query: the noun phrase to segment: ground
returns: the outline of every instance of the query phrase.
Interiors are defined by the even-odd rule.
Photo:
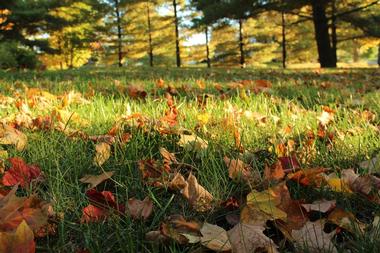
[[[25,149],[3,144],[0,149],[7,150],[7,157],[21,157],[26,163],[38,165],[44,178],[19,191],[19,195],[27,196],[33,193],[52,204],[55,212],[55,233],[37,239],[37,252],[73,252],[83,250],[94,252],[190,252],[201,247],[199,243],[179,243],[174,239],[159,243],[149,241],[145,233],[162,229],[171,215],[181,215],[188,220],[216,224],[229,231],[235,224],[231,219],[238,217],[247,204],[247,193],[260,192],[280,186],[287,188],[292,199],[304,204],[323,199],[336,201],[335,207],[353,215],[356,221],[364,227],[361,232],[353,231],[338,222],[330,222],[335,230],[334,245],[339,251],[349,248],[354,252],[379,252],[380,240],[368,228],[380,211],[377,189],[371,187],[371,193],[360,190],[351,185],[346,192],[343,184],[334,183],[334,175],[340,178],[351,167],[359,176],[371,175],[375,181],[378,166],[365,166],[362,162],[377,156],[380,150],[380,73],[378,69],[300,70],[182,69],[83,69],[68,71],[26,72],[0,72],[0,119],[26,134],[28,139]],[[109,190],[121,205],[133,198],[142,200],[147,196],[153,203],[153,213],[144,220],[115,208],[104,207],[108,213],[95,222],[91,217],[83,218],[83,209],[89,205],[88,185],[79,181],[85,174],[98,175],[105,171],[114,171],[112,179],[95,186],[98,191]],[[212,196],[204,198],[211,202],[200,204],[169,183],[177,172],[185,176],[194,175],[200,185]],[[256,179],[248,180],[232,174],[229,159],[240,159],[248,170],[261,176],[261,183]],[[275,231],[274,225],[267,222],[265,232],[279,247],[280,252],[292,251],[296,247],[291,243],[278,243],[287,237]],[[309,181],[300,181],[295,172],[324,168],[318,177],[301,176]],[[279,158],[285,159],[279,176],[271,170]],[[324,212],[317,212],[318,219],[312,218],[313,214],[307,213],[311,222],[329,216]],[[176,162],[164,156],[161,147],[175,155]],[[196,140],[192,142],[183,140],[184,132]],[[100,142],[111,147],[100,150]],[[321,180],[326,183],[308,182]],[[96,160],[96,148],[100,154]],[[5,170],[10,166],[7,160]],[[153,175],[158,169],[159,176]],[[107,209],[117,209],[114,213]]]

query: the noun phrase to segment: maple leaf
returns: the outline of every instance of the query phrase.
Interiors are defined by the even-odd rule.
[[[94,188],[101,183],[106,180],[110,179],[114,173],[114,171],[111,171],[107,172],[103,172],[102,174],[98,175],[86,175],[80,179],[79,180],[80,182],[89,184],[89,188]]]
[[[142,201],[134,198],[129,199],[128,202],[128,209],[130,216],[134,219],[141,219],[141,218],[145,220],[149,218],[152,213],[153,209],[153,203],[150,199],[150,198],[147,197],[143,200]]]
[[[5,231],[11,231],[15,229],[24,219],[33,230],[37,230],[44,226],[48,224],[48,217],[52,215],[52,210],[50,204],[43,201],[39,199],[35,196],[30,196],[29,198],[23,197],[17,197],[15,194],[17,189],[16,185],[7,195],[0,200],[0,230]]]
[[[227,232],[222,228],[216,225],[210,224],[206,222],[205,222],[200,230],[200,231],[202,235],[201,240],[201,244],[209,249],[219,252],[219,251],[223,252],[224,251],[230,251],[231,249],[231,245],[228,238]]]
[[[11,167],[4,174],[1,180],[3,185],[8,186],[13,186],[19,184],[24,188],[28,187],[28,186],[33,180],[37,180],[41,179],[41,172],[40,168],[34,165],[29,165],[24,162],[21,158],[15,157],[13,158],[9,158],[9,162],[11,163]]]
[[[304,186],[314,185],[319,187],[324,181],[325,183],[325,178],[323,173],[328,171],[328,169],[324,168],[317,168],[313,169],[303,169],[287,175],[288,178]]]
[[[0,252],[9,253],[34,253],[36,245],[35,245],[33,232],[26,222],[23,220],[18,226],[15,232],[0,232]]]
[[[242,180],[247,182],[253,184],[257,183],[261,181],[260,173],[258,171],[254,171],[251,167],[239,159],[231,159],[226,156],[225,155],[224,160],[224,161],[227,167],[228,167],[229,177],[233,180],[239,181]]]
[[[303,249],[307,249],[307,251],[312,253],[329,252],[338,252],[331,240],[334,236],[336,232],[326,233],[323,230],[325,222],[324,220],[319,220],[315,222],[308,222],[299,230],[292,230],[292,236],[295,242],[295,246],[301,250]]]
[[[9,145],[14,145],[18,151],[23,151],[27,143],[27,138],[25,134],[14,128],[3,123],[0,123],[0,144]]]
[[[279,195],[271,189],[266,190],[261,192],[256,192],[258,191],[254,190],[250,193],[247,196],[247,203],[251,208],[255,208],[269,215],[274,219],[285,219],[285,221],[287,217],[287,213],[277,207],[280,203]]]
[[[110,157],[111,153],[111,145],[105,142],[101,142],[101,143],[96,144],[95,148],[96,152],[94,159],[94,164],[98,166],[102,166]]]
[[[227,232],[230,244],[231,244],[232,252],[241,253],[246,253],[257,252],[260,248],[260,252],[264,249],[270,253],[277,253],[277,248],[273,241],[262,232],[266,229],[262,226],[252,225],[249,224],[239,223],[232,228],[232,229]]]

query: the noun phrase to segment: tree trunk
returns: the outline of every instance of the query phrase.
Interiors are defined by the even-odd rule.
[[[148,0],[146,7],[147,5],[147,16],[148,32],[148,36],[149,50],[148,48],[149,61],[150,67],[153,67],[153,53],[152,36],[151,20],[150,13],[150,8],[149,4],[150,2]]]
[[[115,10],[117,26],[118,45],[117,47],[118,49],[118,66],[121,67],[122,67],[122,37],[121,20],[120,15],[119,2],[118,0],[114,0],[115,6]]]
[[[336,63],[338,62],[337,53],[337,42],[338,44],[337,35],[337,28],[336,23],[337,19],[336,14],[337,13],[336,6],[336,1],[334,0],[332,0],[331,5],[332,3],[332,14],[331,33],[332,47],[332,51],[333,57]]]
[[[176,49],[176,65],[177,67],[181,67],[180,47],[179,42],[179,28],[177,12],[177,4],[176,0],[173,0],[174,18],[175,27],[175,31]]]
[[[286,60],[287,56],[286,43],[286,26],[285,13],[283,12],[281,13],[282,17],[282,65],[285,70],[286,66]]]
[[[207,67],[210,68],[211,68],[211,62],[210,57],[209,46],[208,31],[208,26],[205,26],[205,30],[206,46],[206,55]]]
[[[239,41],[240,57],[240,64],[241,68],[245,68],[245,63],[244,46],[243,29],[243,20],[241,19],[239,19]]]
[[[353,43],[353,62],[356,63],[359,61],[359,50],[357,41],[354,40]]]
[[[378,49],[378,57],[377,62],[380,68],[380,44],[379,42]]]
[[[313,19],[315,32],[315,36],[317,44],[320,66],[323,68],[335,68],[337,63],[334,57],[332,48],[330,42],[328,20],[326,16],[326,2],[323,0],[311,0],[312,5]]]
[[[70,60],[69,69],[72,69],[73,68],[74,54],[74,48],[75,47],[71,46],[70,51]]]

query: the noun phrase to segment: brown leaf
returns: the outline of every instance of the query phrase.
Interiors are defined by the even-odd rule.
[[[284,168],[283,170],[282,163],[279,161],[278,161],[271,166],[265,165],[264,176],[265,179],[268,180],[281,180],[285,175]]]
[[[9,145],[14,145],[18,151],[22,151],[25,147],[27,143],[27,136],[18,130],[14,128],[3,123],[0,123],[0,144]]]
[[[240,223],[227,232],[230,243],[231,244],[232,252],[239,253],[246,253],[257,252],[260,248],[260,250],[264,249],[268,252],[273,253],[277,253],[277,248],[273,241],[262,232],[266,229],[262,226],[252,225]]]
[[[324,200],[317,200],[319,201],[315,201],[311,204],[302,204],[302,208],[303,206],[305,208],[307,212],[316,211],[320,212],[325,213],[333,209],[336,205],[336,201],[334,200],[330,201]]]
[[[128,202],[128,207],[129,213],[133,219],[141,219],[141,218],[145,220],[149,218],[152,213],[153,209],[153,202],[149,199],[151,198],[146,197],[143,201],[133,198],[129,199]]]
[[[181,244],[186,244],[190,242],[193,236],[194,237],[199,237],[201,236],[200,231],[201,227],[199,223],[194,221],[187,221],[180,215],[173,215],[169,217],[165,223],[162,223],[160,228],[161,234],[176,241]]]
[[[184,197],[188,200],[190,204],[195,210],[200,212],[204,212],[212,208],[212,206],[213,196],[202,186],[198,184],[196,177],[191,174],[193,173],[190,173],[187,179],[187,184],[186,185],[181,192]]]
[[[210,223],[205,222],[200,230],[200,231],[202,235],[201,240],[201,244],[206,247],[210,249],[218,252],[221,251],[229,251],[231,250],[231,246],[228,237],[227,232],[222,228],[216,225],[208,224]]]
[[[81,182],[87,184],[89,184],[89,188],[94,188],[101,183],[106,180],[111,178],[114,173],[114,171],[111,171],[107,172],[103,172],[102,174],[98,175],[86,175],[79,180]]]
[[[95,148],[96,152],[94,159],[94,164],[98,166],[102,166],[109,158],[111,154],[111,147],[108,143],[104,142],[102,142],[97,144],[96,144]]]
[[[327,233],[323,232],[325,221],[319,220],[315,222],[307,222],[303,228],[299,230],[292,230],[292,236],[295,241],[295,246],[302,251],[302,249],[307,249],[307,251],[312,253],[329,252],[338,252],[331,240],[335,234],[335,232]]]
[[[228,167],[229,177],[233,180],[238,180],[236,181],[242,180],[247,182],[253,184],[257,183],[261,181],[260,175],[257,171],[253,171],[253,169],[248,165],[239,159],[231,159],[226,156],[225,155],[224,160],[224,161],[227,167]]]

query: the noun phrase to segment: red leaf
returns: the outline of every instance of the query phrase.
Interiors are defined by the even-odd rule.
[[[2,178],[2,184],[6,186],[13,186],[17,184],[21,184],[21,187],[25,188],[30,184],[32,180],[37,179],[41,176],[41,173],[40,168],[34,165],[28,165],[20,158],[16,157],[14,158],[10,158],[9,160],[12,165],[10,169],[5,172],[3,177]]]
[[[91,189],[86,192],[86,195],[89,199],[92,204],[96,206],[104,209],[108,209],[111,208],[118,211],[120,213],[125,213],[125,205],[119,204],[117,203],[115,198],[113,194],[109,191],[105,191],[99,192],[94,189]]]
[[[284,157],[279,157],[278,159],[281,163],[282,167],[284,170],[288,170],[293,169],[291,170],[299,169],[301,167],[295,155],[290,156],[292,157],[288,156]]]
[[[95,206],[91,204],[84,208],[83,207],[83,212],[81,220],[81,223],[96,222],[106,219],[109,213],[108,210],[98,207]]]

